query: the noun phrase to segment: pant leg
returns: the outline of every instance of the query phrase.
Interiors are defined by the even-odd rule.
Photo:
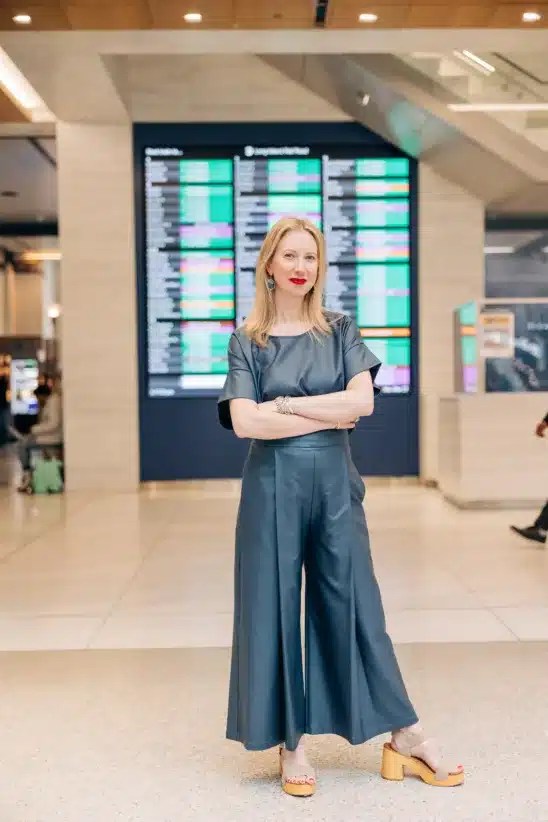
[[[418,719],[408,697],[390,639],[386,632],[385,616],[370,553],[368,532],[363,507],[365,488],[347,450],[337,448],[327,448],[317,452],[312,527],[305,557],[306,579],[306,655],[307,733],[337,733],[356,745],[382,733],[414,724]]]
[[[536,520],[534,524],[536,528],[542,529],[540,530],[548,531],[548,501],[547,501]]]
[[[28,472],[31,468],[31,455],[32,447],[35,443],[33,436],[28,436],[24,439],[19,441],[17,445],[17,450],[19,459],[23,470]]]
[[[0,447],[7,443],[9,438],[8,434],[9,416],[9,409],[8,408],[4,409],[0,409]]]
[[[245,466],[236,532],[234,624],[227,727],[227,738],[242,742],[247,749],[263,750],[284,742],[289,749],[295,749],[304,730],[305,711],[300,622],[302,565],[311,500],[312,472],[307,476],[310,454],[301,449],[295,450],[253,444]]]

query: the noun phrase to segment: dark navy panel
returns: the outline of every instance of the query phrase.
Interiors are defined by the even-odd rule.
[[[219,425],[215,398],[149,398],[146,394],[146,321],[144,180],[143,151],[146,146],[239,146],[243,144],[266,145],[345,145],[366,151],[369,156],[406,156],[400,151],[357,123],[314,123],[134,124],[134,178],[135,188],[139,403],[140,437],[140,473],[142,481],[200,478],[227,478],[240,477],[249,442],[238,439]],[[419,471],[418,435],[418,289],[417,206],[418,166],[410,157],[411,180],[411,344],[411,394],[377,397],[374,416],[362,420],[351,436],[352,453],[359,471],[365,475],[396,476],[417,475]]]
[[[357,145],[369,148],[376,147],[382,149],[382,156],[406,156],[398,149],[385,141],[381,137],[357,123],[346,122],[259,123],[224,123],[134,124],[134,145],[138,152],[146,147],[201,146],[226,146],[251,144],[256,145],[308,145],[329,143],[338,144]]]
[[[199,478],[228,478],[240,476],[249,441],[237,439],[233,433],[224,429],[218,424],[216,402],[208,398],[185,399],[148,400],[144,409],[146,423],[142,426],[141,471],[144,480],[169,480]],[[403,396],[377,397],[375,413],[370,417],[361,419],[350,439],[353,456],[359,471],[364,475],[397,476],[413,475],[418,473],[416,414],[412,413],[410,397]]]

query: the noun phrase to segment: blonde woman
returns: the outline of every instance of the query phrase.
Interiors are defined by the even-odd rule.
[[[255,305],[244,325],[232,335],[229,346],[229,372],[219,403],[220,423],[241,438],[252,439],[245,465],[236,530],[235,609],[227,727],[227,738],[241,742],[250,751],[279,746],[282,787],[291,796],[309,796],[315,792],[316,777],[305,751],[303,734],[338,734],[354,745],[391,731],[392,741],[384,746],[382,776],[402,780],[405,768],[432,785],[451,786],[463,783],[463,768],[444,765],[434,741],[425,738],[407,694],[385,625],[383,608],[371,559],[363,502],[365,488],[349,452],[349,433],[359,418],[374,412],[374,379],[381,363],[363,343],[353,319],[322,309],[326,252],[322,233],[306,219],[283,218],[272,227],[263,243],[257,263]],[[302,566],[306,571],[305,677],[302,672],[300,622]]]

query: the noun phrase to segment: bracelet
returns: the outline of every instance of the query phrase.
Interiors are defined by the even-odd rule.
[[[278,413],[286,415],[290,415],[294,414],[294,411],[290,404],[290,396],[279,396],[274,400]]]

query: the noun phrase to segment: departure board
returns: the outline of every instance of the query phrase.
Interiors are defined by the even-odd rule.
[[[148,397],[188,396],[214,393],[222,388],[227,372],[227,346],[232,331],[243,322],[254,302],[256,260],[265,234],[279,218],[289,215],[306,217],[324,231],[327,243],[326,308],[350,314],[356,321],[365,342],[384,362],[378,380],[385,393],[409,393],[411,385],[411,294],[410,171],[407,157],[348,157],[348,149],[320,151],[307,146],[287,147],[242,147],[208,155],[208,151],[179,148],[144,148]]]

